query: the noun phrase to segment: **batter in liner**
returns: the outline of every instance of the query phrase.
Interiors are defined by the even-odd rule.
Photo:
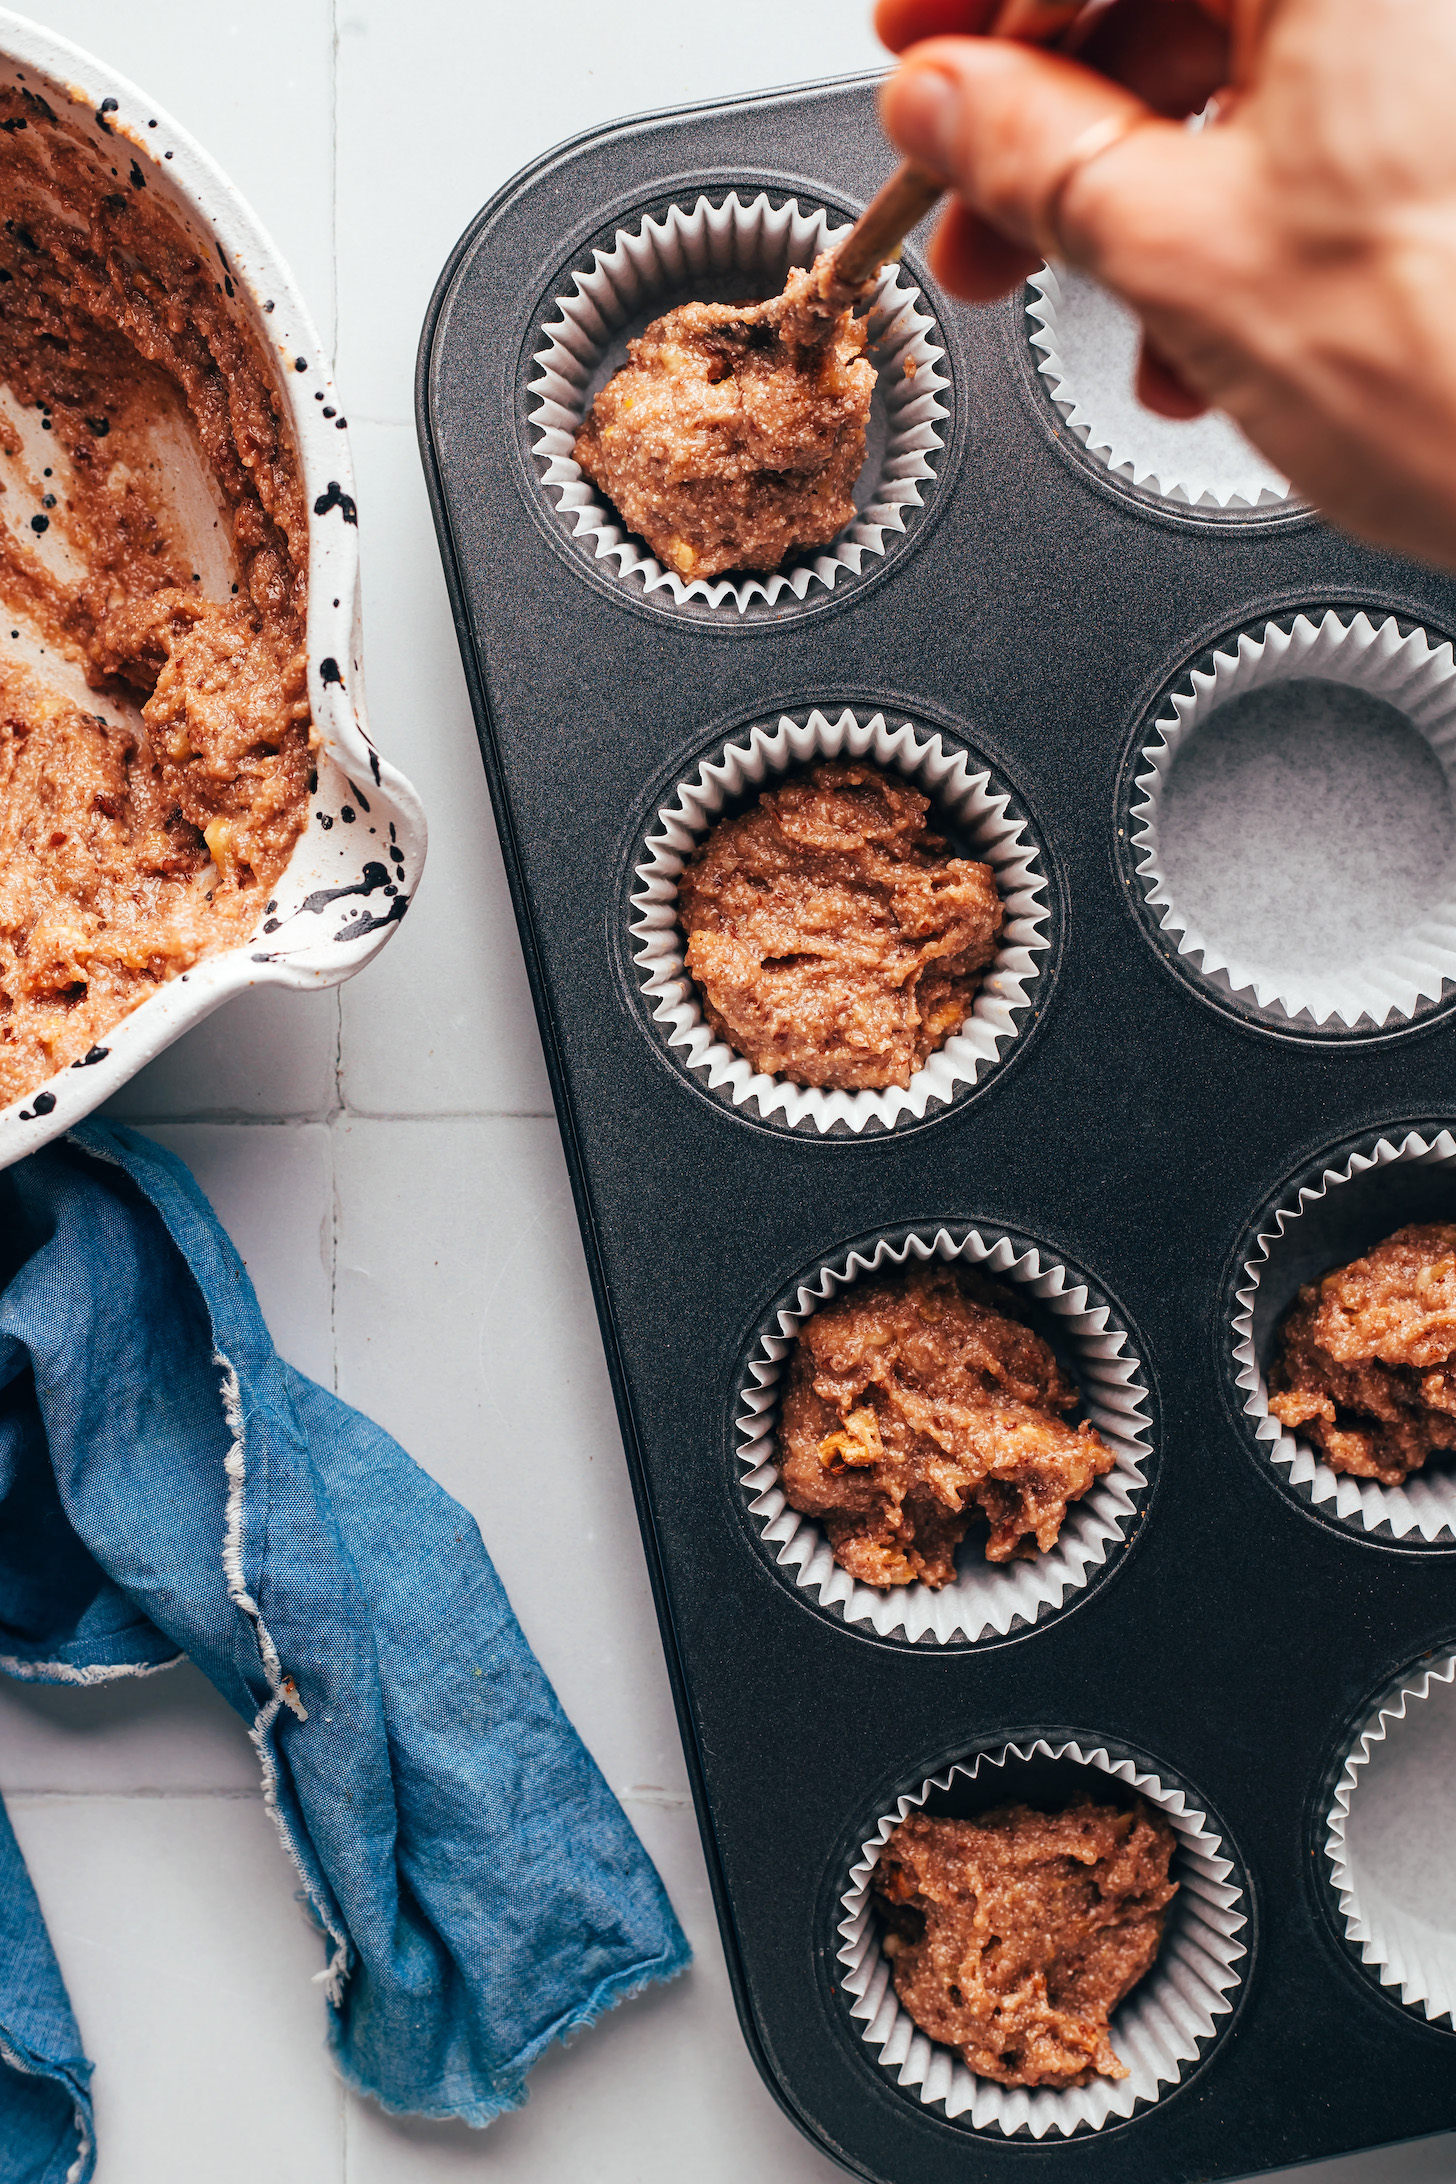
[[[806,1320],[786,1376],[780,1423],[780,1476],[789,1505],[823,1523],[836,1560],[857,1579],[880,1588],[921,1580],[937,1590],[955,1578],[955,1551],[977,1515],[988,1521],[985,1557],[995,1563],[1053,1548],[1068,1509],[1115,1460],[1090,1423],[1070,1424],[1080,1396],[1007,1289],[969,1268],[936,1261],[887,1278],[855,1284]]]
[[[186,232],[118,134],[94,143],[61,123],[44,98],[14,85],[0,90],[0,590],[7,621],[0,633],[0,1102],[10,1102],[87,1053],[126,1012],[210,952],[239,943],[255,924],[303,826],[313,760],[305,665],[307,517],[298,464],[270,360],[233,302],[233,281],[213,243]],[[184,512],[179,478],[189,466],[218,533],[205,578]]]
[[[866,428],[877,373],[864,354],[868,334],[833,281],[829,252],[808,269],[791,272],[782,297],[756,307],[695,301],[670,311],[628,345],[629,361],[598,394],[574,444],[575,460],[665,565],[690,580],[734,570],[775,570],[797,549],[827,544],[855,515],[851,491],[866,458]]]
[[[1435,1454],[1456,1449],[1456,1224],[1440,1223],[1403,1227],[1363,1256],[1302,1288],[1281,1329],[1281,1350],[1269,1375],[1269,1410],[1285,1427],[1311,1443],[1333,1470],[1397,1486]]]
[[[1137,1798],[1128,1810],[1083,1798],[1051,1814],[1016,1803],[997,1808],[972,1821],[911,1813],[893,1833],[882,1851],[872,1882],[886,1923],[883,1943],[900,2003],[929,2038],[957,2049],[972,2072],[1007,2086],[1065,2089],[1129,2075],[1110,2043],[1109,2017],[1157,1958],[1168,1906],[1178,1886],[1167,1878],[1177,1839],[1164,1817]]]
[[[679,919],[687,938],[686,960],[713,1030],[760,1071],[801,1084],[850,1089],[908,1086],[912,1074],[966,1019],[982,972],[997,949],[1004,914],[991,866],[954,857],[926,823],[930,800],[904,780],[863,764],[825,762],[762,793],[750,809],[715,826],[678,879]]]

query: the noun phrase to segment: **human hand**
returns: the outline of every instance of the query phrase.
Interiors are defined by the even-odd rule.
[[[957,194],[932,247],[933,269],[952,291],[982,301],[1011,290],[1050,255],[1086,269],[1133,308],[1145,329],[1137,392],[1148,406],[1175,417],[1217,406],[1332,520],[1372,540],[1456,569],[1456,132],[1449,119],[1449,85],[1456,80],[1456,13],[1447,0],[1118,0],[1074,57],[983,35],[999,0],[878,0],[877,28],[906,59],[881,96],[886,130],[904,153],[950,178]],[[1218,120],[1194,133],[1178,121],[1218,91]]]

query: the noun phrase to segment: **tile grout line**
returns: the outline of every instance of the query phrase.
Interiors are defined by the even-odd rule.
[[[262,1787],[170,1789],[140,1786],[130,1788],[73,1786],[58,1787],[5,1787],[3,1794],[7,1806],[29,1802],[39,1804],[60,1800],[101,1799],[164,1802],[197,1801],[262,1803]]]
[[[341,309],[339,229],[339,178],[340,158],[339,135],[339,0],[330,0],[330,236],[333,313],[331,362],[337,382]]]
[[[472,1122],[487,1120],[556,1120],[554,1110],[512,1109],[371,1110],[352,1107],[340,1096],[327,1108],[278,1114],[253,1113],[236,1110],[193,1109],[111,1116],[115,1120],[140,1130],[197,1126],[273,1129],[319,1126],[333,1128],[343,1121],[429,1123],[445,1121]],[[340,1055],[335,1067],[343,1067]],[[338,1037],[341,1048],[341,1021]]]
[[[337,1294],[340,1225],[339,1180],[337,1160],[337,1117],[345,1108],[343,1076],[343,984],[334,988],[334,1055],[333,1102],[328,1121],[329,1253],[329,1306],[332,1389],[338,1395],[340,1378]],[[330,226],[333,282],[333,363],[336,382],[341,344],[342,290],[340,263],[340,41],[339,0],[330,0],[331,182]],[[336,2104],[339,2184],[347,2184],[349,2170],[348,2147],[348,2114],[343,2080],[336,2077]]]
[[[344,1105],[342,1033],[342,985],[334,987],[334,1060],[331,1109],[327,1119],[329,1215],[328,1262],[331,1384],[336,1396],[339,1390],[340,1370],[337,1294],[340,1218],[336,1118]],[[330,226],[334,301],[333,362],[337,380],[342,309],[339,242],[340,102],[340,49],[339,0],[330,0],[330,83],[331,99]],[[340,2184],[345,2170],[342,2121],[340,2141]]]

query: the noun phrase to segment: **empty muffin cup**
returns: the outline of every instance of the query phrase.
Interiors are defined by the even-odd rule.
[[[1328,1155],[1303,1178],[1291,1182],[1257,1223],[1240,1258],[1231,1331],[1235,1381],[1257,1445],[1278,1476],[1299,1498],[1363,1536],[1442,1546],[1456,1545],[1456,1455],[1433,1459],[1398,1486],[1334,1471],[1313,1446],[1282,1425],[1269,1411],[1268,1373],[1278,1353],[1280,1327],[1301,1286],[1362,1256],[1401,1227],[1456,1219],[1456,1139],[1449,1130],[1413,1130],[1378,1137]]]
[[[950,417],[948,365],[932,319],[902,264],[882,268],[866,309],[870,360],[877,372],[863,468],[853,491],[856,515],[828,546],[803,549],[778,571],[686,580],[633,534],[574,459],[574,441],[598,392],[627,361],[627,343],[666,311],[687,301],[756,300],[780,292],[791,269],[806,267],[848,231],[849,221],[791,198],[775,206],[763,192],[745,202],[732,190],[717,202],[702,194],[617,231],[545,309],[529,377],[531,447],[543,490],[561,525],[587,560],[657,606],[722,609],[732,616],[824,598],[838,586],[875,568],[910,529],[932,488]]]
[[[1043,2140],[1102,2128],[1156,2101],[1186,2075],[1229,2021],[1244,1973],[1246,1906],[1237,1863],[1216,1826],[1183,1788],[1092,1743],[1039,1739],[1024,1745],[1009,1744],[968,1758],[925,1781],[878,1818],[856,1853],[838,1909],[840,1985],[855,2033],[906,2096],[978,2131]],[[1178,1883],[1156,1961],[1111,2017],[1112,2044],[1130,2074],[1073,2088],[1012,2088],[973,2074],[954,2049],[932,2042],[899,2003],[873,1905],[871,1880],[883,1845],[908,1814],[923,1807],[968,1817],[1002,1803],[1023,1802],[1041,1810],[1057,1809],[1078,1793],[1120,1804],[1133,1792],[1164,1815],[1178,1840],[1169,1876]]]
[[[1327,1819],[1325,1851],[1347,1941],[1374,1979],[1428,2019],[1456,2020],[1456,1843],[1449,1823],[1456,1778],[1456,1656],[1448,1655],[1414,1668],[1385,1696],[1364,1723],[1346,1754]]]
[[[740,1388],[736,1416],[740,1486],[764,1548],[785,1580],[849,1623],[881,1637],[923,1644],[976,1643],[1034,1625],[1067,1606],[1098,1577],[1125,1541],[1152,1472],[1152,1438],[1147,1385],[1128,1333],[1082,1275],[1035,1245],[989,1228],[951,1232],[944,1228],[871,1242],[810,1274],[755,1341]],[[1043,1333],[1061,1353],[1081,1392],[1083,1410],[1114,1457],[1113,1467],[1067,1508],[1057,1545],[1028,1559],[988,1563],[975,1530],[959,1549],[954,1582],[935,1590],[922,1581],[883,1588],[865,1584],[836,1563],[823,1526],[787,1503],[776,1458],[781,1381],[799,1334],[814,1312],[861,1280],[934,1260],[973,1267],[1023,1293]]]
[[[977,1083],[1003,1059],[1029,1018],[1050,946],[1051,917],[1044,861],[1029,821],[1014,805],[1011,793],[971,754],[930,729],[847,708],[833,718],[818,710],[748,729],[695,769],[657,814],[633,876],[629,921],[634,965],[648,1009],[671,1055],[719,1097],[757,1119],[812,1133],[861,1134],[921,1120]],[[762,1072],[720,1038],[705,1018],[699,989],[687,970],[677,882],[685,864],[718,818],[765,786],[820,759],[858,760],[901,775],[932,800],[932,816],[952,828],[954,853],[990,864],[1005,912],[999,948],[979,981],[969,1016],[911,1076],[908,1086],[853,1090],[801,1085]]]
[[[1134,314],[1091,277],[1072,268],[1047,266],[1031,279],[1026,315],[1031,324],[1030,344],[1053,405],[1088,456],[1116,480],[1171,505],[1221,516],[1287,511],[1294,504],[1290,484],[1226,416],[1214,411],[1194,420],[1170,420],[1147,410],[1137,398],[1133,381],[1142,331]]]
[[[1227,1006],[1281,1029],[1345,1036],[1397,1028],[1456,991],[1456,821],[1456,671],[1451,643],[1359,612],[1344,616],[1332,609],[1317,618],[1300,613],[1287,630],[1273,621],[1229,641],[1172,693],[1135,756],[1127,824],[1141,915],[1181,968]]]

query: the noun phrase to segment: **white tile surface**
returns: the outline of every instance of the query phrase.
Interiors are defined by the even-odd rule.
[[[297,271],[327,340],[335,319],[359,469],[370,709],[379,739],[419,783],[432,821],[431,861],[412,917],[369,973],[332,998],[259,993],[202,1026],[117,1102],[189,1162],[242,1250],[282,1352],[380,1418],[478,1517],[526,1628],[571,1713],[657,1860],[698,1956],[685,1980],[624,2007],[538,2067],[528,2108],[484,2133],[390,2120],[343,2095],[324,2054],[318,1947],[293,1903],[294,1880],[262,1809],[243,1728],[193,1669],[98,1693],[0,1689],[0,1772],[96,2065],[103,2184],[445,2184],[469,2176],[521,2184],[809,2184],[839,2174],[790,2127],[758,2080],[736,2031],[590,1298],[414,446],[410,389],[419,324],[440,264],[476,208],[512,172],[565,135],[629,111],[879,66],[865,0],[739,0],[728,10],[649,0],[559,0],[549,9],[460,0],[48,0],[46,20],[148,85],[247,191]],[[1308,2184],[1434,2184],[1456,2172],[1456,2138],[1296,2172]],[[572,1546],[545,1570],[533,1548],[543,1513],[569,1513]],[[451,908],[479,888],[484,905],[462,930]]]
[[[6,1800],[47,1921],[84,2042],[93,2060],[100,2184],[332,2184],[342,2176],[341,2088],[323,2060],[324,2008],[312,1979],[325,1955],[294,1899],[296,1879],[258,1792],[242,1795],[146,1797],[14,1795]]]
[[[324,1117],[336,1105],[340,998],[338,991],[299,993],[262,985],[235,997],[162,1053],[107,1103],[105,1113],[131,1122],[183,1117]]]
[[[556,1124],[544,1119],[494,1118],[387,1123],[345,1116],[335,1130],[339,1216],[335,1307],[340,1393],[386,1426],[476,1516],[527,1636],[615,1789],[643,1782],[686,1795],[686,1785],[640,1539]],[[568,1564],[539,1550],[544,1528],[581,1542]]]
[[[461,0],[339,0],[339,376],[358,418],[408,422],[418,333],[435,280],[461,232],[486,199],[518,169],[564,138],[625,114],[884,66],[887,58],[871,34],[863,0],[735,0],[732,6],[681,5],[679,0],[558,0],[548,8],[462,5]],[[428,143],[427,187],[406,180],[415,146]]]
[[[9,1800],[12,1792],[258,1792],[260,1770],[244,1724],[190,1661],[148,1677],[85,1688],[0,1682],[0,1786]]]
[[[144,1132],[186,1161],[243,1256],[279,1354],[327,1386],[333,1382],[331,1319],[333,1212],[330,1132],[325,1125],[175,1123],[149,1126]]]
[[[550,1095],[420,466],[413,425],[355,425],[352,430],[361,514],[368,699],[373,734],[414,781],[431,819],[431,841],[425,874],[405,924],[365,978],[341,989],[343,1093],[350,1107],[365,1113],[550,1112]],[[458,904],[472,905],[463,930]]]

